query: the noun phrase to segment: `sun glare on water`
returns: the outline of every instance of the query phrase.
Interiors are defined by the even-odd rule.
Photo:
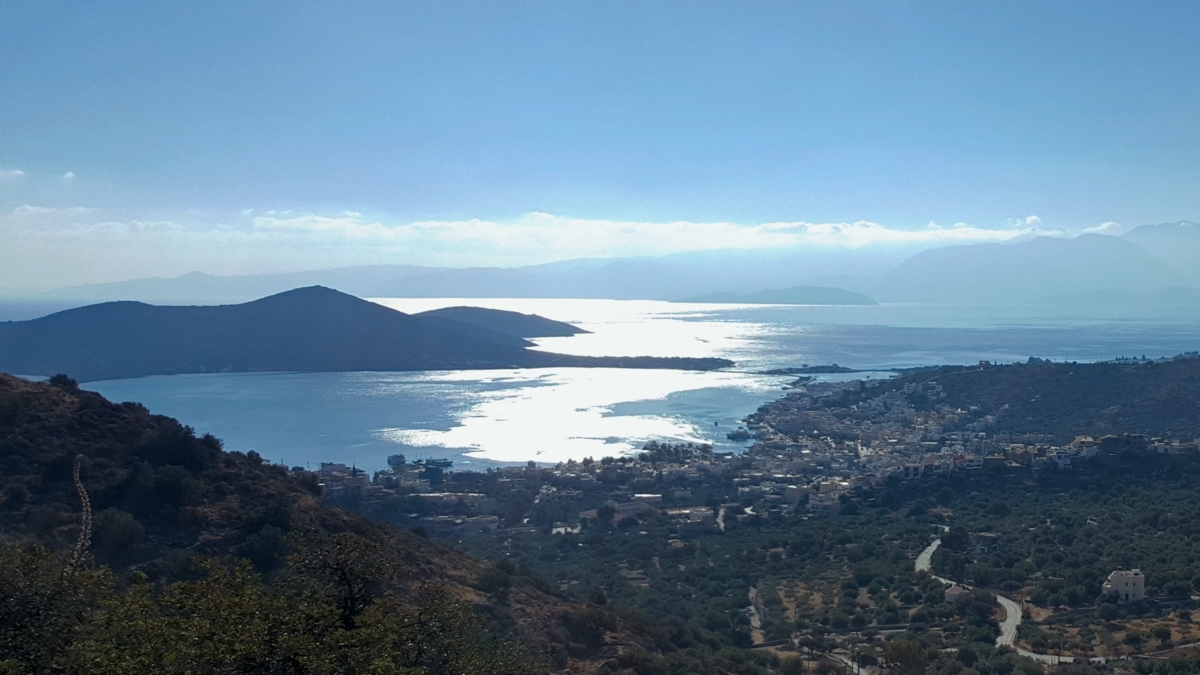
[[[620,455],[635,451],[645,439],[664,438],[693,442],[712,442],[713,432],[679,416],[613,414],[614,405],[630,402],[632,391],[640,401],[662,400],[675,393],[712,387],[732,387],[768,391],[761,378],[737,373],[615,369],[563,369],[543,370],[429,373],[431,380],[446,382],[464,378],[495,377],[516,384],[532,385],[484,392],[454,428],[443,430],[388,428],[376,432],[381,439],[416,447],[467,448],[469,456],[503,462],[557,462],[592,456]]]

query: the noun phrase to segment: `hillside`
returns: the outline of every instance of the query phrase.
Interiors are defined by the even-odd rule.
[[[1200,436],[1200,358],[1180,358],[1172,360],[1087,363],[1056,363],[1042,362],[985,368],[945,367],[918,371],[895,381],[895,387],[911,382],[935,381],[945,389],[946,399],[938,403],[967,410],[976,405],[980,414],[995,414],[998,420],[987,431],[1049,434],[1061,441],[1068,441],[1076,435],[1135,433],[1172,438],[1192,439]]]
[[[386,529],[321,503],[313,475],[264,463],[258,455],[224,452],[219,441],[133,403],[114,404],[59,377],[53,387],[0,374],[0,601],[0,660],[6,672],[132,672],[142,665],[164,673],[166,656],[192,662],[192,672],[364,672],[366,663],[382,657],[402,667],[433,666],[429,672],[488,672],[488,667],[530,673],[556,649],[541,634],[568,606],[516,577],[500,602],[473,588],[487,567],[457,552],[408,533]],[[425,627],[407,625],[399,607],[440,613],[447,627],[480,640],[479,649],[454,646],[435,634],[424,637],[437,657],[377,653],[389,647],[377,631],[390,630],[411,639]],[[521,640],[525,656],[487,636],[468,608],[495,602],[505,619],[491,621],[493,628]],[[245,630],[238,646],[212,634],[203,653],[190,653],[184,641],[216,628],[219,632]],[[75,464],[91,505],[83,508],[72,476]],[[144,631],[147,642],[125,643],[124,630]],[[88,658],[89,668],[66,667],[62,657]],[[281,659],[304,663],[286,671],[270,664]],[[91,519],[90,541],[80,536],[84,515]],[[124,597],[112,586],[114,573],[130,591]],[[82,559],[65,554],[78,541],[84,548]],[[252,567],[233,568],[231,555],[246,559]],[[125,611],[137,611],[139,623],[126,625]],[[292,631],[292,638],[271,637],[271,631]],[[151,648],[153,635],[169,643]],[[221,598],[222,606],[210,605],[205,598]],[[350,575],[344,584],[329,574]],[[223,659],[247,664],[236,669]]]
[[[313,474],[264,463],[258,455],[223,451],[220,441],[132,403],[114,404],[61,376],[44,385],[0,373],[0,670],[15,674],[52,672],[123,675],[128,672],[341,674],[376,673],[468,674],[580,673],[617,668],[617,672],[672,672],[765,674],[773,655],[749,653],[671,621],[660,623],[635,609],[608,605],[602,593],[587,603],[568,599],[535,572],[500,555],[490,564],[410,532],[383,526],[321,501]],[[74,479],[76,469],[89,505],[84,505]]]
[[[732,365],[721,359],[615,359],[566,356],[524,349],[526,342],[473,323],[455,322],[454,329],[322,287],[313,287],[294,290],[239,305],[176,307],[154,306],[136,302],[105,303],[65,311],[30,321],[0,323],[0,371],[32,375],[66,373],[82,381],[137,377],[160,374],[262,371],[383,371],[568,366],[650,367],[704,369]]]

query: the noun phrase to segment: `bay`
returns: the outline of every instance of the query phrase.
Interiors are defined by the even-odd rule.
[[[379,299],[375,302],[408,312],[462,304],[533,313],[581,326],[590,334],[536,340],[541,350],[583,355],[715,356],[733,359],[738,367],[722,372],[560,368],[514,370],[372,373],[240,373],[166,376],[88,383],[84,386],[117,401],[135,401],[223,439],[230,450],[255,451],[274,462],[313,467],[320,461],[344,462],[369,470],[384,468],[388,454],[452,458],[456,468],[476,468],[529,461],[544,463],[631,453],[651,438],[716,443],[721,450],[740,450],[743,445],[726,440],[725,433],[761,404],[776,397],[791,377],[761,374],[769,369],[834,363],[870,372],[824,378],[885,377],[890,369],[935,364],[1022,361],[1029,357],[1089,361],[1125,356],[1165,357],[1200,348],[1200,322],[1184,313],[1137,307],[1115,312],[1110,308],[1021,306],[1009,308],[977,308],[940,305],[885,305],[870,307],[828,307],[680,304],[651,301],[531,299]]]

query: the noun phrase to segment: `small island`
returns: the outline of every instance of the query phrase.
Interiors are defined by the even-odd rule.
[[[807,286],[798,286],[789,288],[764,290],[747,294],[717,293],[689,297],[675,301],[686,303],[758,304],[804,305],[878,305],[877,301],[865,295],[835,287]]]
[[[833,374],[862,372],[856,369],[840,366],[838,364],[810,366],[806,364],[800,367],[790,367],[767,370],[761,373],[767,375],[786,375],[809,374]]]

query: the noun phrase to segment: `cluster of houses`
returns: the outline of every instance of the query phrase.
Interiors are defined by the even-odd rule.
[[[403,496],[413,497],[421,502],[420,512],[431,514],[420,518],[419,523],[431,535],[444,537],[497,531],[500,525],[496,510],[496,500],[482,493],[442,489],[452,466],[452,459],[429,459],[407,462],[403,455],[394,455],[389,458],[389,469],[377,472],[371,477],[363,471],[338,463],[321,463],[316,473],[322,487],[322,497],[330,502],[355,501],[366,505],[382,504]]]
[[[623,521],[654,516],[669,518],[681,534],[723,530],[726,517],[741,520],[756,514],[808,515],[829,518],[840,513],[842,495],[866,485],[861,479],[843,480],[822,478],[819,474],[801,474],[768,458],[712,452],[711,446],[651,444],[647,447],[683,448],[688,458],[672,462],[636,458],[572,461],[551,467],[529,465],[491,469],[487,472],[450,472],[449,460],[404,461],[402,457],[391,457],[389,469],[371,475],[339,463],[321,463],[317,472],[326,500],[338,502],[352,501],[365,506],[388,505],[402,498],[413,508],[416,522],[434,536],[451,536],[535,526],[529,519],[502,522],[496,499],[515,490],[535,493],[534,505],[563,515],[561,519],[536,525],[570,532],[575,523],[620,525]],[[738,502],[717,506],[697,504],[692,491],[713,481],[736,488]]]
[[[342,464],[322,463],[317,473],[327,500],[386,506],[403,499],[420,526],[440,537],[518,528],[549,528],[554,532],[571,531],[580,524],[613,524],[654,514],[672,520],[680,533],[724,530],[727,518],[743,519],[757,515],[823,518],[839,516],[848,494],[897,478],[911,482],[954,472],[1017,470],[1038,472],[1072,469],[1078,460],[1127,451],[1181,454],[1196,451],[1200,441],[1151,439],[1129,434],[1097,438],[1082,436],[1065,445],[1053,445],[1046,435],[992,434],[985,430],[995,418],[940,405],[946,394],[938,384],[911,384],[884,392],[880,380],[801,386],[748,418],[746,431],[755,441],[743,454],[715,453],[710,446],[650,442],[640,456],[566,462],[550,467],[529,464],[477,472],[451,472],[452,462],[444,459],[406,460],[401,454],[389,457],[389,468],[371,475]],[[530,513],[510,513],[497,504],[515,491],[533,495]],[[716,484],[728,495],[736,488],[736,502],[729,504],[699,504],[692,494],[711,494]],[[859,401],[845,408],[829,404],[841,400]],[[868,394],[843,400],[845,390]]]
[[[846,477],[861,475],[886,478],[894,475],[909,480],[957,471],[1012,469],[1028,469],[1036,473],[1071,469],[1075,461],[1102,453],[1131,451],[1179,454],[1198,451],[1200,439],[1189,441],[1148,438],[1134,434],[1107,436],[1097,439],[1085,435],[1064,446],[1053,445],[1046,434],[994,434],[987,431],[998,420],[995,414],[980,415],[978,409],[963,410],[938,403],[947,397],[939,383],[911,384],[881,392],[881,381],[847,382],[798,386],[782,399],[766,405],[748,419],[748,432],[756,441],[747,454],[776,460],[772,468]],[[852,397],[857,402],[844,406],[837,405],[846,392],[867,394],[866,398]]]
[[[710,446],[647,446],[691,448],[677,461],[629,457],[599,461],[568,462],[551,467],[524,466],[493,469],[486,472],[450,472],[451,461],[435,459],[408,462],[394,455],[389,468],[372,475],[338,463],[322,463],[317,471],[326,500],[385,505],[402,497],[418,505],[413,516],[432,536],[453,536],[496,531],[503,527],[552,527],[567,532],[578,523],[619,525],[622,521],[654,514],[671,519],[682,534],[723,530],[726,516],[741,520],[754,515],[823,518],[839,516],[847,495],[897,477],[910,481],[958,471],[1027,470],[1070,470],[1078,459],[1127,450],[1172,453],[1196,451],[1196,443],[1147,439],[1132,435],[1094,438],[1083,436],[1062,447],[1038,443],[1035,437],[1007,443],[1000,439],[974,438],[965,447],[957,437],[929,449],[923,440],[918,448],[892,443],[885,455],[857,443],[837,442],[827,437],[793,442],[778,450],[757,444],[742,455],[712,452]],[[559,514],[553,522],[503,521],[497,498],[515,489],[534,492],[534,506]],[[724,506],[696,504],[695,489],[715,482],[736,489],[737,501]]]

